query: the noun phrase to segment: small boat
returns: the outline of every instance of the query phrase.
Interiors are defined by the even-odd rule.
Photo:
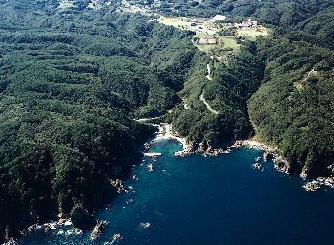
[[[128,199],[126,202],[126,204],[130,204],[134,202],[134,200],[132,199]]]
[[[153,170],[153,166],[154,165],[150,164],[147,166],[149,171],[152,172]]]

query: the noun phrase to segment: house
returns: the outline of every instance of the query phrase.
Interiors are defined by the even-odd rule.
[[[207,20],[203,18],[195,18],[190,20],[192,21],[190,22],[197,23],[203,23]]]
[[[257,27],[258,26],[258,22],[256,21],[251,21],[252,25],[252,27]]]
[[[218,15],[216,15],[216,16],[212,18],[213,23],[214,22],[219,21],[225,21],[226,20],[226,16]]]
[[[244,28],[255,27],[259,24],[258,23],[257,21],[253,21],[250,19],[243,21],[240,23],[236,23],[233,25],[237,28]]]
[[[219,44],[219,39],[217,38],[211,37],[209,38],[199,38],[199,40],[197,42],[198,45],[214,45]]]

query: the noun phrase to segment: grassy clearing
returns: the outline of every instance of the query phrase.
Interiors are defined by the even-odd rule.
[[[226,36],[224,37],[219,37],[220,43],[221,44],[213,45],[196,45],[199,50],[206,53],[210,56],[216,57],[219,60],[223,62],[227,62],[228,58],[228,57],[227,51],[232,51],[235,55],[240,49],[240,44],[238,44],[236,38],[232,36]]]
[[[216,49],[220,49],[222,50],[227,49],[231,49],[235,51],[238,50],[240,45],[237,42],[234,36],[226,36],[224,37],[219,37],[220,43],[221,44],[213,45],[197,45],[198,48],[202,51],[211,51]],[[204,35],[203,37],[205,37]]]
[[[262,36],[263,37],[269,36],[271,32],[270,29],[267,28],[262,26],[258,26],[260,27],[256,27],[245,29],[238,29],[236,32],[236,36],[241,37],[243,37],[250,40],[255,41],[257,38],[258,37]]]
[[[169,26],[172,26],[181,29],[189,29],[189,19],[185,18],[181,18],[165,17],[161,16],[158,20],[159,23]]]
[[[239,45],[236,40],[235,37],[229,36],[231,37],[226,36],[224,37],[220,37],[220,42],[222,47],[223,45],[223,48],[229,48],[235,50],[237,50],[239,47]]]

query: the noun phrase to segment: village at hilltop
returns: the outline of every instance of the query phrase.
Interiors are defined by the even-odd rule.
[[[218,15],[210,19],[206,18],[171,17],[159,16],[157,21],[165,25],[169,25],[185,31],[190,31],[194,33],[194,44],[201,50],[210,54],[211,56],[221,60],[225,59],[229,56],[234,55],[240,48],[241,43],[248,39],[253,41],[260,37],[264,37],[269,35],[270,31],[269,29],[259,24],[257,20],[248,19],[238,22],[234,22],[222,15]]]
[[[211,18],[174,17],[170,16],[163,16],[160,12],[156,12],[153,7],[145,6],[127,1],[128,0],[122,0],[118,12],[127,14],[130,13],[139,13],[148,17],[149,21],[158,22],[165,25],[172,26],[176,28],[194,33],[193,43],[200,50],[207,53],[209,56],[225,62],[229,56],[233,56],[239,51],[241,46],[244,41],[249,40],[253,41],[260,37],[264,37],[270,35],[270,29],[267,28],[261,25],[257,20],[247,19],[238,22],[223,15],[217,15]],[[87,9],[98,10],[111,4],[111,1],[90,0],[87,6]],[[75,1],[71,0],[59,0],[59,9],[63,10],[70,9],[75,7]]]

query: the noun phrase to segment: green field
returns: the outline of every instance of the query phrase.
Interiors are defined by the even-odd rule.
[[[261,26],[259,26],[259,27],[247,29],[241,29],[237,30],[236,34],[238,37],[242,37],[252,41],[254,41],[259,37],[266,37],[271,35],[271,30],[265,27]]]
[[[239,46],[235,38],[236,37],[229,36],[225,36],[227,37],[220,37],[220,42],[221,44],[219,45],[223,45],[223,48],[230,48],[234,50],[236,50],[240,47]]]

